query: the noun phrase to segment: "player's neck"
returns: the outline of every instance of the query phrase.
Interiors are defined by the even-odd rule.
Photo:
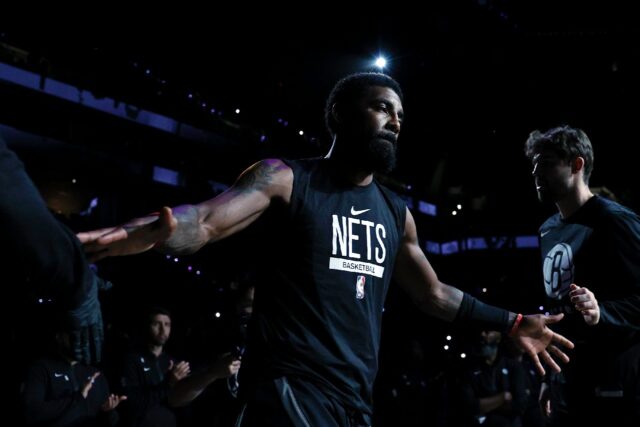
[[[347,159],[338,157],[337,158],[331,158],[335,165],[337,172],[344,181],[355,186],[366,186],[372,183],[373,177],[373,172],[363,170],[359,168],[352,162]]]
[[[563,199],[558,201],[556,204],[562,218],[568,218],[581,208],[593,195],[589,188],[586,184],[582,183],[577,186],[575,190],[566,195]]]
[[[373,181],[373,171],[367,170],[359,164],[357,156],[353,155],[346,150],[340,149],[339,145],[336,144],[336,140],[334,140],[334,144],[329,152],[325,157],[331,161],[335,170],[342,179],[352,185],[359,186],[367,186]]]

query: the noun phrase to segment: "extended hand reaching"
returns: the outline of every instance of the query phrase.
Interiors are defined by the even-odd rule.
[[[532,358],[539,373],[544,376],[545,371],[540,360],[541,359],[556,372],[561,372],[560,367],[550,355],[551,352],[564,363],[569,363],[569,358],[557,345],[570,349],[574,349],[574,344],[563,336],[552,331],[547,325],[560,321],[564,315],[560,314],[547,316],[545,315],[537,314],[524,316],[521,323],[515,333],[512,337],[518,346]]]
[[[177,221],[169,207],[163,207],[159,214],[135,219],[121,226],[113,227],[78,233],[77,237],[83,245],[90,262],[94,262],[106,257],[128,255],[144,252],[152,248],[158,243],[167,240],[177,227]]]

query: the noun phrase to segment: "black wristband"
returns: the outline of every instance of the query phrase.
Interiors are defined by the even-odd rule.
[[[470,323],[477,328],[486,328],[506,333],[510,330],[512,322],[509,322],[509,311],[504,309],[486,304],[464,292],[462,301],[455,319],[455,323]]]

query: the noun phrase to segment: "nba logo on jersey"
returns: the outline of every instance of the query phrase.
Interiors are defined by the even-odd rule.
[[[356,286],[356,298],[359,299],[363,299],[365,295],[364,291],[365,285],[366,277],[362,275],[358,275],[357,277]]]

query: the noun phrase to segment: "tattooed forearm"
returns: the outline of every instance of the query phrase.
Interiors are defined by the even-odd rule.
[[[159,251],[174,254],[188,254],[196,251],[208,243],[217,241],[243,229],[256,219],[269,205],[270,201],[273,197],[280,197],[278,191],[286,190],[286,184],[282,184],[282,171],[289,167],[280,160],[263,160],[250,167],[242,174],[231,188],[211,199],[196,205],[185,205],[174,208],[173,213],[177,220],[177,227],[169,239],[156,247]]]
[[[164,253],[179,254],[189,254],[196,251],[206,244],[206,236],[202,235],[198,214],[198,210],[195,206],[189,205],[183,205],[174,208],[173,213],[178,222],[178,226],[170,238],[161,244],[156,246],[157,250]]]

